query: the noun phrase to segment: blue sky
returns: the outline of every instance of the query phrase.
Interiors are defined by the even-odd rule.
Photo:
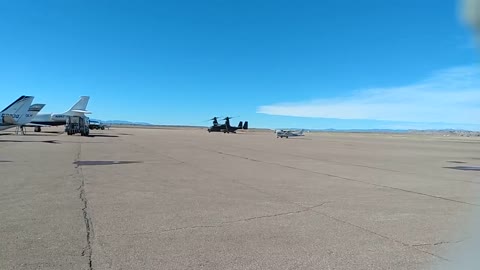
[[[353,128],[464,128],[480,130],[480,88],[478,58],[472,31],[461,22],[457,0],[435,0],[291,1],[287,0],[147,1],[21,1],[0,0],[0,106],[5,106],[22,94],[35,95],[36,101],[47,104],[43,112],[64,112],[82,95],[91,95],[90,108],[93,118],[144,121],[159,124],[209,124],[204,121],[214,115],[239,115],[256,127]]]

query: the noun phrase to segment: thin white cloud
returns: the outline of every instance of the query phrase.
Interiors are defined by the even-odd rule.
[[[398,87],[369,89],[358,91],[348,97],[321,99],[298,103],[286,103],[261,106],[256,109],[258,113],[273,115],[321,118],[354,119],[418,122],[429,123],[435,122],[452,123],[480,124],[480,66],[466,66],[447,69],[435,73],[423,81],[414,84]]]

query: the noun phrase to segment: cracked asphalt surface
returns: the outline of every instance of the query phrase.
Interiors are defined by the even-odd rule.
[[[450,169],[453,162],[473,167],[480,165],[480,140],[473,138],[438,137],[414,135],[356,134],[310,134],[300,139],[276,139],[273,133],[253,132],[246,134],[208,134],[205,130],[187,129],[141,129],[117,128],[87,138],[46,133],[23,136],[0,135],[0,269],[429,269],[455,263],[453,251],[467,244],[472,237],[469,226],[473,212],[480,207],[480,175],[478,171]]]

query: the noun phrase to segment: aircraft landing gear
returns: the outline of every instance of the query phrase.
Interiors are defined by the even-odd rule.
[[[34,132],[41,132],[41,127],[38,126],[34,128]]]
[[[15,133],[17,136],[20,132],[21,135],[25,135],[26,131],[25,133],[25,127],[21,126],[17,126],[16,129]]]

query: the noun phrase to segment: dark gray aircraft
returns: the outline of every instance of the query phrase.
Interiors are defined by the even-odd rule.
[[[230,125],[230,119],[234,118],[232,117],[226,117],[222,119],[226,122],[223,124],[219,124],[217,119],[221,117],[214,117],[210,120],[214,122],[210,128],[208,128],[208,132],[215,132],[232,133],[236,133],[236,131],[240,129],[247,130],[248,128],[248,121],[245,121],[245,123],[241,121],[239,123],[237,127],[234,127]]]

